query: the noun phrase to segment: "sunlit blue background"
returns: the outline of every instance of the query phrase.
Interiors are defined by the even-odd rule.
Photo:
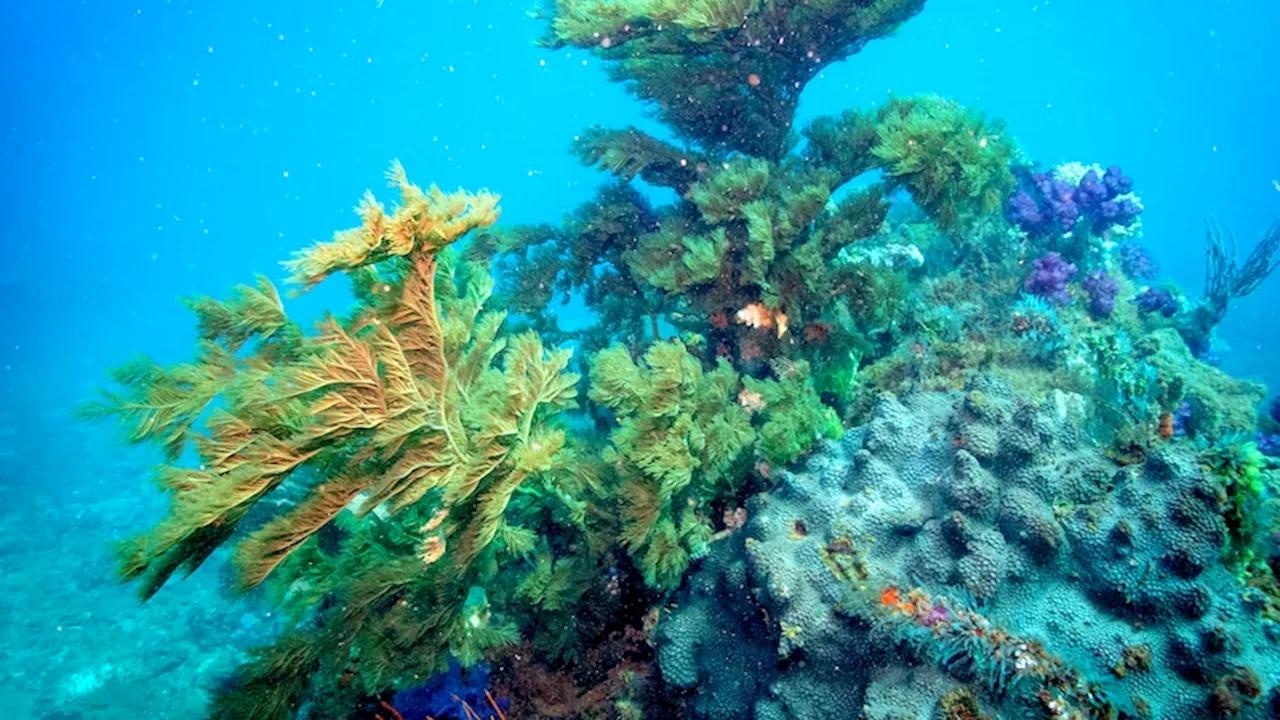
[[[501,0],[367,0],[71,2],[8,3],[0,32],[0,298],[0,493],[7,498],[60,495],[84,487],[126,498],[148,498],[142,482],[95,477],[95,468],[120,467],[105,442],[106,433],[69,426],[65,410],[102,382],[104,370],[141,350],[167,363],[190,357],[192,320],[175,298],[192,293],[218,294],[259,272],[281,279],[279,263],[295,250],[354,222],[350,209],[366,187],[380,188],[387,163],[398,156],[417,182],[501,192],[506,223],[553,220],[587,198],[604,177],[577,165],[566,152],[576,132],[591,124],[653,126],[635,100],[604,79],[601,64],[585,53],[540,50],[534,42],[542,27],[527,16],[528,4]],[[802,100],[801,119],[882,102],[890,94],[938,92],[1005,118],[1027,154],[1050,165],[1069,160],[1122,165],[1145,203],[1145,240],[1169,274],[1195,295],[1202,284],[1203,217],[1213,214],[1249,247],[1280,213],[1280,91],[1274,38],[1280,37],[1280,6],[1273,0],[1058,0],[930,0],[925,11],[900,31],[814,80]],[[1280,385],[1279,276],[1235,307],[1222,327],[1227,368]],[[344,301],[341,282],[294,303],[303,316]]]

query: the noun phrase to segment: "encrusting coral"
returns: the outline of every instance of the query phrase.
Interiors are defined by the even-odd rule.
[[[1261,477],[1256,453],[1221,458],[1212,474],[1200,469],[1194,447],[1166,445],[1138,468],[1124,468],[1103,455],[1081,428],[1083,408],[1065,400],[1037,402],[1017,397],[1004,382],[980,374],[962,391],[925,391],[881,398],[867,422],[819,451],[748,504],[749,522],[733,539],[714,548],[659,631],[658,659],[667,680],[678,687],[701,690],[691,702],[695,717],[823,718],[847,708],[860,708],[866,718],[888,719],[942,704],[959,681],[997,717],[1132,717],[1199,718],[1213,701],[1215,680],[1241,666],[1273,678],[1280,638],[1231,570],[1218,562],[1220,547],[1240,545],[1229,518],[1220,514],[1217,473],[1231,473],[1238,497]],[[910,683],[904,675],[936,668],[954,680]],[[1267,717],[1264,708],[1244,703],[1243,717]],[[1161,649],[1136,656],[1136,646]],[[833,566],[832,553],[850,559]]]
[[[308,332],[288,317],[278,290],[262,276],[223,299],[195,298],[196,360],[168,367],[138,358],[112,373],[124,388],[84,407],[85,416],[123,420],[128,441],[158,444],[165,461],[155,475],[172,508],[154,528],[119,544],[120,574],[149,598],[178,571],[191,572],[228,544],[239,590],[263,586],[290,622],[273,645],[258,649],[215,697],[217,718],[378,718],[462,684],[461,668],[490,663],[468,679],[492,685],[491,708],[532,717],[980,718],[1032,712],[1046,718],[1261,716],[1277,703],[1280,542],[1276,462],[1267,456],[1280,425],[1259,410],[1266,388],[1234,378],[1202,360],[1229,300],[1257,288],[1274,268],[1275,229],[1242,266],[1225,238],[1211,230],[1207,295],[1195,304],[1166,282],[1139,243],[1141,203],[1120,169],[1074,163],[1035,173],[1002,123],[942,97],[902,98],[792,128],[797,100],[809,78],[915,15],[923,0],[558,0],[549,4],[547,45],[589,48],[669,125],[674,141],[631,128],[588,128],[571,151],[610,176],[593,199],[554,224],[497,227],[497,195],[416,187],[397,163],[388,175],[401,200],[389,209],[368,193],[358,208],[361,225],[298,253],[286,266],[303,291],[339,272],[351,279],[354,308]],[[562,328],[555,308],[573,298],[587,305],[588,322]]]

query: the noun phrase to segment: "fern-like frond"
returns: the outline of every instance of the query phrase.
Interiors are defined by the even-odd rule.
[[[236,546],[234,561],[237,568],[237,584],[243,592],[257,586],[282,562],[309,538],[349,505],[369,485],[369,479],[352,475],[325,481],[311,490],[303,501],[283,514],[276,517],[254,532]]]
[[[433,185],[426,192],[409,181],[398,160],[387,174],[390,183],[401,190],[401,204],[390,213],[370,194],[366,194],[357,210],[363,222],[358,227],[337,233],[332,241],[315,244],[296,254],[294,259],[284,264],[291,273],[290,281],[310,288],[335,271],[353,269],[392,257],[405,257],[417,252],[423,255],[433,255],[471,230],[491,226],[498,218],[498,196],[487,192],[470,194],[462,190],[446,194]]]
[[[125,427],[127,441],[134,444],[156,442],[163,448],[166,459],[172,461],[178,458],[192,436],[192,429],[214,400],[233,381],[236,370],[235,359],[219,344],[202,340],[196,362],[166,368],[145,357],[140,357],[111,371],[112,380],[126,388],[123,394],[103,391],[99,400],[86,403],[77,408],[77,414],[81,419],[97,420],[109,418],[119,419]]]
[[[270,646],[249,650],[249,661],[237,668],[233,684],[228,685],[214,696],[209,713],[210,720],[286,720],[296,713],[319,662],[314,640],[303,631],[291,630],[282,635]]]
[[[239,285],[234,288],[229,299],[220,301],[202,295],[187,299],[183,302],[196,314],[200,339],[221,343],[233,353],[254,336],[264,339],[269,338],[288,323],[278,291],[265,276],[258,275],[254,285]]]
[[[395,331],[397,339],[417,377],[422,378],[427,385],[438,390],[444,386],[447,380],[447,367],[445,356],[443,334],[436,304],[435,287],[437,268],[435,259],[431,255],[419,254],[412,258],[411,270],[406,277],[399,302],[388,321]]]

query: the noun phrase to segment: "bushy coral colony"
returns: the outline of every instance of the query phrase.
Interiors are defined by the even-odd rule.
[[[1023,161],[1003,123],[940,97],[905,98],[792,127],[796,103],[808,79],[914,16],[923,0],[557,0],[548,11],[548,45],[588,48],[671,129],[671,140],[630,129],[588,129],[573,153],[611,175],[594,200],[553,225],[498,226],[498,196],[418,187],[397,163],[388,174],[400,203],[388,209],[369,193],[359,206],[360,225],[303,251],[288,264],[299,289],[346,274],[356,303],[310,332],[288,318],[276,287],[263,277],[222,299],[195,298],[199,342],[194,362],[167,367],[140,358],[113,373],[123,389],[85,407],[85,415],[122,419],[132,442],[158,443],[168,461],[155,473],[173,508],[156,527],[119,545],[120,573],[148,597],[228,544],[239,590],[266,589],[291,623],[216,693],[212,718],[839,718],[1263,718],[1280,714],[1280,559],[1277,489],[1280,401],[1202,361],[1230,301],[1255,290],[1275,268],[1280,225],[1239,265],[1232,240],[1210,225],[1207,287],[1198,301],[1166,283],[1140,241],[1142,204],[1120,169],[1067,163],[1044,173]],[[586,302],[591,319],[562,327],[555,308],[567,296]]]

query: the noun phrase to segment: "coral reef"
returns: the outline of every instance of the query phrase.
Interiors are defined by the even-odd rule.
[[[1161,405],[1166,408],[1176,407],[1181,400],[1189,402],[1188,432],[1210,439],[1218,439],[1235,434],[1251,432],[1256,424],[1255,408],[1265,398],[1266,390],[1260,383],[1235,379],[1219,369],[1205,363],[1195,362],[1188,347],[1180,339],[1176,331],[1167,328],[1153,332],[1135,343],[1139,357],[1154,368],[1160,385]]]
[[[1060,357],[1071,347],[1072,339],[1070,328],[1063,324],[1055,306],[1037,295],[1023,295],[1014,306],[1012,328],[1014,335],[1019,338],[1028,355],[1035,360],[1051,367],[1057,364]]]
[[[1135,240],[1143,207],[1121,170],[1073,163],[1031,174],[1003,122],[936,95],[900,99],[792,128],[799,92],[823,66],[854,54],[920,11],[924,1],[556,0],[548,5],[546,45],[588,48],[668,125],[672,141],[633,128],[588,128],[571,152],[609,177],[592,200],[552,224],[498,227],[498,196],[415,186],[397,163],[388,175],[400,204],[387,209],[370,192],[359,206],[360,225],[304,250],[286,265],[302,291],[338,273],[350,279],[355,305],[310,333],[289,318],[279,291],[264,277],[223,299],[191,298],[199,340],[194,362],[168,366],[137,359],[112,373],[123,388],[83,407],[84,417],[121,419],[129,442],[158,445],[166,461],[155,473],[171,509],[152,529],[119,543],[119,573],[149,599],[179,571],[189,574],[227,546],[237,590],[263,589],[285,626],[219,688],[213,718],[380,718],[422,716],[802,718],[1263,717],[1280,699],[1280,549],[1273,447],[1280,411],[1259,412],[1266,390],[1205,363],[1209,341],[1230,300],[1254,290],[1275,267],[1278,228],[1244,261],[1211,225],[1206,297],[1189,307],[1171,286],[1138,287],[1158,271]],[[590,317],[563,328],[556,304],[583,301]]]
[[[751,520],[735,543],[718,545],[690,582],[688,594],[659,628],[659,661],[668,683],[700,690],[692,706],[698,717],[826,717],[863,706],[867,717],[892,718],[902,708],[954,705],[957,684],[1003,716],[1113,717],[1115,712],[1163,718],[1199,718],[1216,705],[1222,678],[1247,670],[1254,679],[1275,676],[1280,636],[1254,610],[1231,571],[1217,561],[1231,525],[1219,511],[1217,482],[1187,447],[1164,446],[1139,467],[1121,467],[1092,445],[1071,402],[1033,403],[1019,398],[999,381],[977,377],[964,392],[927,392],[881,399],[869,421],[823,449],[749,505]],[[1256,691],[1234,693],[1242,717],[1263,717]],[[897,707],[883,703],[885,677],[913,700]],[[728,663],[717,644],[732,645],[740,662]],[[922,673],[940,673],[951,681],[912,681]]]

